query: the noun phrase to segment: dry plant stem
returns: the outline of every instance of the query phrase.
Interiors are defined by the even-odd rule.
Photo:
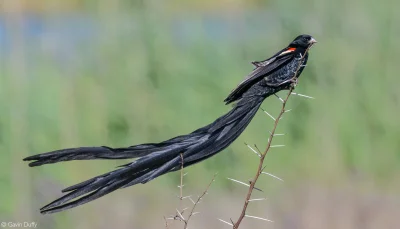
[[[181,160],[181,168],[180,173],[181,171],[180,178],[180,199],[182,203],[183,197],[183,182],[184,170],[183,159],[183,155],[182,153],[180,154]]]
[[[182,203],[184,198],[188,198],[193,202],[193,206],[186,220],[183,215],[186,208],[182,210],[181,210],[176,209],[176,215],[171,218],[170,219],[182,221],[184,224],[184,229],[187,229],[189,221],[194,214],[197,214],[194,211],[197,206],[200,202],[202,198],[206,195],[211,185],[215,180],[215,178],[217,174],[214,175],[211,181],[206,188],[204,192],[200,195],[196,201],[194,201],[189,197],[191,196],[185,197],[183,197],[183,177],[185,176],[184,171],[183,156],[184,155],[180,154],[181,159],[180,180],[180,196],[179,196],[181,208],[182,209]],[[165,228],[169,229],[168,228],[168,224],[167,219],[164,215],[165,224]]]
[[[250,188],[249,186],[248,192],[246,196],[245,202],[243,206],[242,211],[237,221],[233,224],[233,228],[235,229],[239,228],[240,224],[246,215],[246,211],[253,191],[255,189],[255,185],[259,177],[262,173],[264,160],[268,152],[271,147],[272,140],[279,122],[285,112],[285,110],[286,104],[288,100],[294,89],[294,88],[293,84],[291,86],[288,93],[286,97],[283,101],[281,110],[278,116],[275,120],[273,129],[272,130],[268,139],[268,143],[266,148],[265,150],[261,155],[258,167],[257,172],[253,179],[250,183]],[[304,55],[299,58],[299,63],[300,63],[298,67],[294,73],[294,76],[297,77],[297,74],[300,69],[302,65],[302,62],[309,50],[311,46],[305,51]],[[297,82],[297,78],[293,78],[295,79],[295,85]]]
[[[194,214],[194,211],[197,206],[203,197],[207,194],[210,187],[215,180],[215,178],[217,174],[215,174],[212,179],[210,183],[207,186],[205,190],[198,198],[195,202],[193,206],[187,219],[185,220],[184,221],[184,229],[187,229],[188,227],[188,225],[189,221]]]
[[[184,161],[182,152],[180,155],[181,159],[180,180],[180,185],[178,186],[180,190],[180,193],[178,197],[180,201],[179,200],[180,209],[182,209],[183,201],[183,183],[184,171],[184,167],[183,163]],[[176,209],[177,213],[172,219],[176,220],[180,220],[184,221],[184,219],[182,216],[184,212],[185,209],[181,210]],[[169,229],[168,228],[168,222],[166,217],[164,215],[165,224],[165,228]]]
[[[167,229],[169,229],[168,224],[168,222],[165,216],[164,215],[165,227]]]
[[[251,198],[252,192],[254,189],[257,181],[262,172],[263,168],[263,163],[266,156],[268,152],[271,147],[272,140],[280,119],[285,112],[285,107],[288,100],[293,90],[293,87],[291,87],[287,96],[284,100],[282,106],[282,108],[278,116],[275,121],[274,126],[268,139],[268,143],[266,148],[264,152],[261,155],[256,175],[250,183],[250,185],[245,201],[241,214],[239,218],[235,224],[233,226],[234,229],[237,229],[242,221],[246,214],[247,207]]]

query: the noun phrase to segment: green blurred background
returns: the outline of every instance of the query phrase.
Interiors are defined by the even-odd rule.
[[[230,109],[221,102],[252,68],[250,62],[267,58],[286,45],[298,34],[306,33],[314,36],[319,42],[311,51],[308,65],[295,91],[317,98],[313,100],[293,96],[288,105],[292,112],[287,113],[278,128],[278,133],[287,133],[273,142],[287,147],[271,149],[266,159],[267,171],[286,180],[281,182],[270,177],[262,177],[257,185],[265,191],[254,193],[254,197],[267,197],[267,201],[251,203],[248,214],[273,219],[275,223],[246,218],[241,228],[398,228],[400,224],[400,106],[399,73],[400,1],[390,0],[379,1],[361,0],[344,1],[314,0],[298,1],[224,0],[220,1],[148,0],[136,1],[50,0],[46,1],[2,0],[0,7],[0,222],[37,222],[40,228],[164,228],[164,216],[172,215],[180,204],[177,198],[179,174],[169,174],[146,184],[120,190],[81,207],[53,215],[40,215],[39,208],[61,195],[60,189],[113,169],[128,161],[80,161],[30,168],[22,160],[25,156],[67,147],[107,145],[117,147],[149,142],[158,142],[196,129],[209,123]],[[273,122],[260,111],[250,125],[234,144],[213,158],[187,169],[184,194],[200,194],[217,171],[218,176],[191,223],[191,228],[230,228],[215,218],[236,219],[240,212],[247,189],[227,180],[227,176],[247,182],[255,173],[258,158],[242,143],[256,144],[264,149]],[[262,107],[274,115],[278,114],[280,103],[276,98],[267,98]],[[171,222],[170,228],[183,228],[179,222]],[[184,206],[192,205],[185,201]]]

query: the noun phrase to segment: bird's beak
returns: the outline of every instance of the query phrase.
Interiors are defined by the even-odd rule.
[[[309,44],[314,44],[318,42],[313,38],[311,38],[309,42]]]

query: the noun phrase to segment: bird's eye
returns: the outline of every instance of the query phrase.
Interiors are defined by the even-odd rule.
[[[303,37],[303,41],[307,41],[309,40],[305,37]]]

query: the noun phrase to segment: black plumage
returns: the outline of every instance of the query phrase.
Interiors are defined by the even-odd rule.
[[[182,135],[160,143],[143,144],[124,148],[112,148],[104,146],[98,147],[84,147],[58,150],[28,157],[23,160],[32,161],[28,166],[37,166],[65,161],[99,159],[117,159],[138,158],[138,159],[111,172],[93,178],[62,190],[69,193],[41,208],[41,213],[53,213],[81,205],[98,198],[118,189],[149,181],[168,172],[179,170],[183,159],[183,165],[186,167],[206,159],[221,151],[231,144],[244,130],[253,118],[265,98],[281,90],[288,89],[292,83],[296,81],[308,59],[307,50],[316,42],[310,35],[300,35],[288,47],[277,53],[272,57],[263,61],[253,62],[255,68],[230,94],[225,100],[226,104],[237,101],[236,105],[227,113],[208,125],[198,129],[188,135]]]

